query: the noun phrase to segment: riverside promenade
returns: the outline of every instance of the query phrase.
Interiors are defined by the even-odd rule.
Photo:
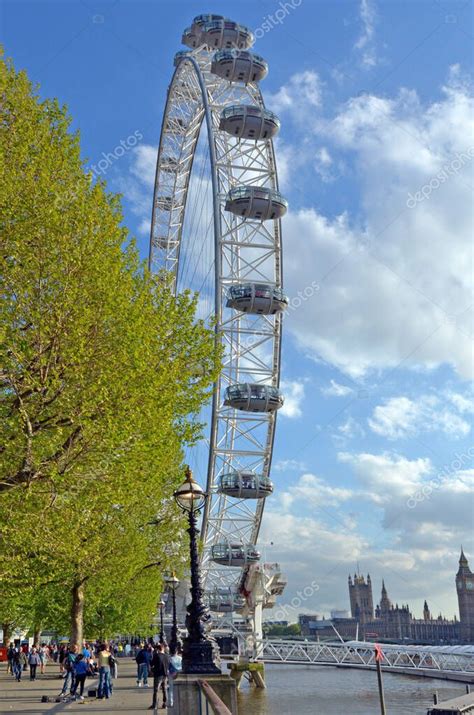
[[[136,687],[136,666],[133,658],[123,658],[118,659],[118,679],[113,681],[114,692],[109,700],[87,699],[87,689],[95,686],[99,682],[97,677],[88,678],[84,692],[85,697],[84,701],[41,703],[41,697],[46,695],[54,699],[59,693],[63,682],[59,677],[59,666],[53,663],[47,664],[45,675],[38,675],[36,681],[30,682],[29,671],[25,671],[19,684],[6,670],[6,663],[0,663],[0,714],[13,713],[21,713],[32,715],[43,713],[81,713],[89,715],[98,715],[102,713],[109,715],[122,715],[130,713],[140,713],[146,711],[152,702],[152,678],[149,689]],[[156,713],[166,713],[166,709],[158,709]]]

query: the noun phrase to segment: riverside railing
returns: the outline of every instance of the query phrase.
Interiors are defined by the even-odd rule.
[[[232,713],[211,687],[207,681],[203,680],[197,681],[201,691],[201,715],[232,715]]]

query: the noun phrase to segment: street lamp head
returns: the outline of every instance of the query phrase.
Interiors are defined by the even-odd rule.
[[[186,512],[195,512],[200,510],[203,506],[206,500],[207,495],[200,486],[194,480],[190,468],[186,466],[186,480],[174,493],[174,497],[179,507]]]
[[[164,580],[166,584],[171,590],[175,590],[178,586],[180,582],[178,578],[176,576],[174,572],[172,572],[172,574],[168,576],[165,577]]]
[[[164,608],[166,604],[164,600],[162,599],[160,599],[159,603],[158,601],[158,606],[160,609]]]

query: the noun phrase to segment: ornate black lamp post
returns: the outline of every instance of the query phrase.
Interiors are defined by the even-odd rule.
[[[170,655],[175,655],[180,644],[178,636],[177,618],[176,609],[176,590],[179,584],[179,581],[173,571],[172,575],[165,578],[165,582],[170,590],[172,599],[172,622],[171,635],[169,645]]]
[[[165,634],[164,633],[163,612],[166,604],[165,603],[161,598],[158,604],[160,613],[160,626],[159,643],[162,644],[166,644]]]
[[[188,514],[189,526],[187,530],[190,538],[191,602],[187,607],[186,625],[188,634],[183,643],[183,674],[203,674],[222,673],[217,664],[219,660],[219,650],[216,642],[209,633],[211,624],[209,611],[202,601],[203,591],[201,584],[197,540],[198,531],[197,526],[197,518],[200,509],[204,506],[207,495],[197,483],[193,480],[191,470],[187,466],[186,471],[186,481],[174,493],[174,497],[179,507]]]

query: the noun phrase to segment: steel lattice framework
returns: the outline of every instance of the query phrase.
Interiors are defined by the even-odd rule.
[[[374,643],[357,641],[338,643],[332,643],[275,639],[263,639],[257,643],[258,659],[268,663],[315,665],[333,665],[338,666],[375,668],[375,652]],[[465,681],[474,682],[474,648],[470,646],[424,646],[381,644],[383,655],[382,667],[388,671],[399,672],[410,672],[417,675],[436,677],[443,673],[463,675]],[[246,643],[241,643],[244,650]]]
[[[278,189],[278,178],[272,141],[239,140],[218,129],[221,111],[229,105],[265,105],[257,83],[242,84],[230,82],[211,73],[212,52],[203,45],[177,58],[175,71],[168,92],[161,133],[154,192],[149,264],[152,272],[168,271],[175,291],[187,286],[180,284],[180,266],[183,247],[183,232],[189,199],[193,191],[192,172],[197,162],[198,140],[205,132],[209,157],[214,249],[214,307],[216,338],[224,347],[224,365],[213,395],[212,413],[209,436],[209,457],[206,489],[209,495],[203,517],[202,534],[204,549],[202,564],[204,585],[207,590],[224,586],[236,587],[241,575],[241,568],[217,565],[209,558],[212,545],[236,540],[245,544],[255,544],[258,537],[265,499],[235,499],[218,492],[219,475],[232,470],[252,470],[265,476],[269,475],[275,429],[276,413],[242,412],[222,405],[225,387],[241,382],[259,383],[278,387],[280,370],[281,314],[267,315],[246,314],[225,307],[228,287],[248,281],[255,281],[281,288],[282,278],[281,253],[281,228],[279,220],[261,221],[241,218],[225,210],[226,194],[234,187],[244,185]]]

